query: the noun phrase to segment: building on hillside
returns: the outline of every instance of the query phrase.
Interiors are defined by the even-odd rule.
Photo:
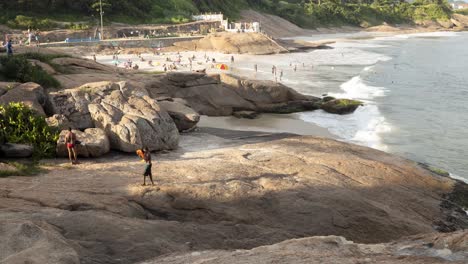
[[[194,15],[192,16],[192,20],[197,21],[220,21],[220,22],[224,21],[224,15],[221,13],[203,13],[205,14]]]
[[[261,32],[260,22],[229,22],[228,19],[224,19],[224,15],[221,13],[206,13],[204,14],[194,15],[192,16],[192,20],[197,21],[217,21],[221,22],[221,28],[226,31],[231,32],[257,32],[257,33]]]
[[[453,10],[468,9],[468,3],[462,2],[454,2],[449,4],[451,5],[451,6]]]
[[[252,32],[260,33],[261,31],[260,23],[258,22],[237,22],[233,23],[227,23],[223,25],[225,31],[232,32],[241,32],[254,33]]]

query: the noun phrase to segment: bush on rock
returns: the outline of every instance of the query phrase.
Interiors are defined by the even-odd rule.
[[[48,126],[44,118],[23,104],[21,103],[10,103],[4,106],[0,105],[0,116],[3,116],[0,120],[0,142],[2,139],[9,143],[13,143],[28,144],[34,146],[34,152],[33,156],[37,158],[54,156],[55,148],[58,137],[58,131]]]
[[[32,63],[27,59],[35,59],[39,57],[45,61],[46,56],[34,55],[34,53],[29,54],[24,54],[12,56],[0,56],[0,80],[9,81],[15,81],[23,83],[28,82],[34,82],[39,84],[45,87],[59,87],[60,83],[52,76],[39,66],[30,64]]]

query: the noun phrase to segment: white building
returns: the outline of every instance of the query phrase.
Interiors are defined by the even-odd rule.
[[[207,13],[203,14],[195,15],[192,16],[192,20],[197,21],[218,21],[223,22],[224,18],[223,14],[221,13]]]
[[[221,22],[221,26],[225,31],[232,32],[257,32],[257,33],[261,32],[260,22],[243,22],[233,23],[228,21],[228,19],[224,19],[224,17],[222,13],[205,13],[207,14],[194,15],[192,16],[192,20],[197,21],[217,21]]]
[[[453,3],[450,3],[451,6],[453,10],[467,9],[468,7],[468,3],[462,3],[457,2]]]

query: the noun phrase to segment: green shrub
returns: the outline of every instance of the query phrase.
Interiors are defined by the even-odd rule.
[[[34,17],[30,17],[22,15],[18,15],[12,20],[7,21],[7,25],[12,28],[23,29],[29,29],[27,28],[45,30],[55,28],[59,25],[56,23],[47,18],[43,19],[38,19]]]
[[[4,117],[0,121],[0,134],[3,134],[6,141],[10,143],[29,144],[34,147],[34,151],[33,158],[53,157],[55,153],[56,143],[60,132],[54,128],[49,127],[45,120],[45,118],[39,115],[28,107],[21,103],[10,103],[5,106],[0,106],[0,115]]]
[[[434,4],[430,4],[426,5],[422,5],[417,7],[414,11],[413,19],[417,20],[449,20],[450,18],[450,10],[447,6]]]
[[[68,27],[66,28],[73,30],[86,30],[90,29],[90,25],[86,23],[76,23],[76,24],[72,22],[66,26]]]
[[[0,80],[10,81],[25,82],[34,82],[39,84],[45,87],[59,87],[60,83],[52,76],[46,72],[39,66],[33,66],[27,59],[33,59],[42,58],[38,60],[46,58],[42,56],[49,56],[47,55],[38,55],[30,56],[27,54],[19,54],[21,55],[7,56],[0,56]]]

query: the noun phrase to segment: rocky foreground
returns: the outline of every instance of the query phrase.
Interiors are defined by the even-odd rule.
[[[179,150],[157,154],[154,158],[155,187],[141,187],[143,165],[136,156],[112,153],[102,158],[84,161],[78,166],[67,166],[64,160],[51,160],[42,162],[47,171],[37,177],[12,177],[1,179],[0,192],[0,259],[5,263],[132,263],[144,261],[149,263],[275,263],[281,260],[287,263],[421,263],[464,262],[468,248],[466,231],[449,234],[437,234],[406,238],[407,236],[468,228],[468,218],[460,206],[467,191],[467,186],[452,179],[433,174],[413,162],[378,151],[327,139],[279,134],[274,135],[258,133],[203,129],[181,136]],[[373,245],[354,244],[345,240],[357,243],[389,243]],[[317,237],[332,235],[346,237]]]
[[[320,109],[341,115],[353,111],[362,103],[325,97],[319,98],[300,94],[290,88],[277,83],[249,80],[229,75],[208,75],[204,73],[172,73],[164,75],[124,71],[79,58],[62,57],[53,59],[50,63],[34,62],[59,81],[62,88],[55,89],[32,83],[0,83],[0,104],[22,102],[46,118],[50,125],[60,128],[73,127],[82,144],[77,149],[81,157],[94,157],[72,167],[64,158],[42,161],[43,172],[37,176],[0,178],[0,263],[137,263],[143,261],[147,263],[327,263],[441,263],[447,261],[462,263],[466,260],[468,217],[463,209],[468,207],[466,184],[432,173],[414,162],[374,150],[323,138],[197,128],[200,115],[252,117],[260,113],[285,113]],[[161,151],[153,156],[156,187],[141,186],[143,165],[133,152],[144,146]],[[32,146],[16,146],[0,142],[0,154],[18,158],[17,154],[32,153]],[[57,156],[66,156],[63,131],[57,143]],[[13,166],[0,163],[0,170],[11,170]],[[457,232],[445,234],[433,232]]]

